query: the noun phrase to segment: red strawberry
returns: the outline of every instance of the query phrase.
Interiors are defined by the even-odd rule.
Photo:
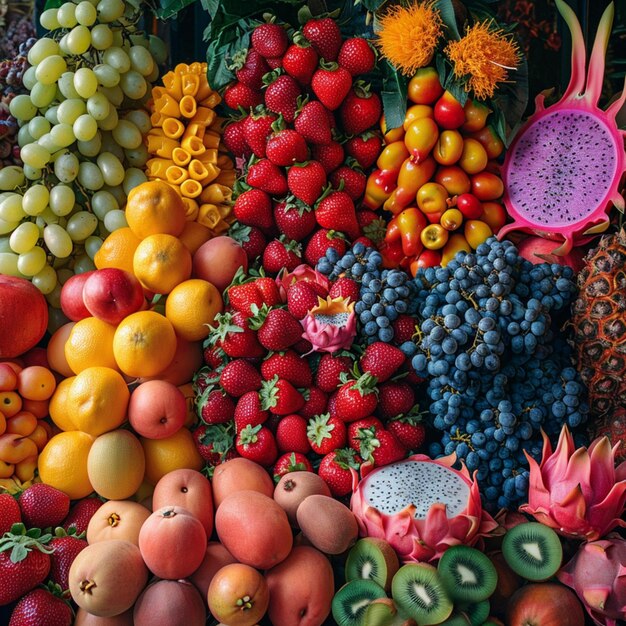
[[[312,374],[308,360],[302,357],[292,350],[287,350],[283,352],[273,352],[263,361],[260,368],[263,379],[270,380],[275,376],[287,380],[296,387],[309,387],[312,383]]]
[[[352,78],[348,71],[342,68],[335,63],[325,64],[321,62],[320,67],[314,74],[311,81],[311,88],[313,92],[323,105],[331,111],[338,109],[350,91],[352,84]]]
[[[288,473],[296,471],[304,471],[313,472],[313,468],[307,457],[303,454],[296,451],[287,452],[277,459],[273,469],[273,476],[275,481],[279,481],[282,476]]]
[[[337,410],[337,399],[338,395],[336,390],[329,396],[327,404],[327,412],[333,417],[339,417]]]
[[[16,500],[10,495],[6,493],[2,493],[0,496],[0,537],[6,532],[10,531],[12,525],[21,522],[22,520],[20,508]]]
[[[274,436],[270,430],[266,427],[261,425],[252,426],[248,425],[239,432],[236,441],[236,448],[238,453],[243,457],[251,460],[259,464],[267,467],[272,465],[275,461],[278,453]]]
[[[347,430],[345,423],[340,419],[332,417],[327,413],[322,415],[317,415],[310,419],[307,428],[307,434],[312,450],[318,454],[325,455],[346,444]]]
[[[35,483],[23,491],[18,498],[18,503],[21,510],[23,523],[28,528],[46,528],[59,526],[68,515],[70,507],[70,498],[63,492],[49,485],[42,483]]]
[[[418,323],[417,319],[407,314],[402,314],[391,324],[394,331],[394,342],[398,345],[408,341],[412,341],[415,334]]]
[[[285,29],[277,24],[271,23],[258,25],[252,32],[251,41],[252,45],[256,51],[264,57],[281,57],[287,48],[289,42],[287,34]]]
[[[263,85],[263,76],[271,70],[262,55],[255,49],[249,49],[245,55],[245,58],[243,54],[235,55],[236,59],[234,64],[235,74],[239,82],[244,84],[255,90],[260,91]]]
[[[282,58],[284,57],[269,57],[265,59],[267,63],[271,70],[274,70],[282,67]]]
[[[289,381],[275,377],[269,381],[263,381],[260,395],[263,409],[278,415],[286,415],[292,413],[298,413],[304,404],[304,398]]]
[[[331,230],[325,229],[319,229],[313,234],[306,247],[304,256],[306,263],[313,267],[318,263],[319,259],[325,255],[327,249],[331,247],[337,250],[342,257],[347,248],[345,238],[339,234]]]
[[[89,522],[97,510],[102,506],[103,502],[97,497],[90,497],[78,501],[73,505],[63,523],[64,530],[69,533],[73,530],[77,536],[86,532]]]
[[[318,295],[312,286],[306,281],[297,281],[288,288],[287,295],[287,304],[289,312],[298,320],[302,320],[307,314],[310,309],[318,305]]]
[[[338,64],[348,70],[352,76],[356,76],[369,73],[373,70],[376,62],[376,54],[366,39],[359,37],[355,37],[344,40],[338,55]]]
[[[287,452],[291,451],[306,454],[312,450],[307,435],[307,420],[298,414],[290,414],[281,418],[276,430],[276,440],[279,452]]]
[[[282,66],[285,71],[302,85],[305,86],[309,85],[313,74],[317,68],[319,57],[315,50],[304,37],[296,35],[294,38],[294,43],[288,47],[282,59]]]
[[[318,474],[327,484],[333,496],[338,497],[342,497],[351,493],[353,480],[351,470],[358,471],[361,463],[360,457],[352,450],[348,448],[341,448],[327,454],[321,461],[318,470]]]
[[[233,207],[233,212],[236,218],[243,224],[257,227],[266,232],[271,231],[274,226],[271,197],[265,192],[259,189],[251,189],[244,192],[237,197]]]
[[[306,103],[297,113],[295,119],[295,128],[306,140],[309,144],[322,145],[327,145],[332,141],[331,128],[328,112],[321,102],[317,101],[312,101]]]
[[[262,158],[266,156],[266,146],[267,140],[272,131],[272,125],[277,119],[276,115],[269,112],[262,106],[256,108],[252,113],[243,120],[242,126],[243,134],[246,144],[257,157]]]
[[[254,306],[253,311],[254,315],[250,321],[250,326],[253,330],[257,330],[257,336],[260,343],[268,350],[277,352],[288,348],[298,342],[302,335],[302,327],[289,311],[279,308],[270,309],[265,305],[260,309]]]
[[[226,87],[223,97],[225,104],[230,108],[237,111],[240,107],[246,110],[262,104],[263,98],[261,91],[253,89],[247,85],[239,82],[235,82]]]
[[[241,223],[237,222],[233,224],[228,232],[229,236],[239,242],[247,255],[249,264],[262,254],[267,242],[265,236],[261,230],[255,226],[247,226]]]
[[[365,430],[361,438],[361,444],[360,453],[365,461],[369,461],[378,467],[390,464],[403,459],[407,454],[407,450],[390,431],[380,428],[372,428]]]
[[[292,197],[286,201],[274,203],[274,218],[279,231],[288,238],[299,242],[306,238],[315,228],[317,224],[314,213],[311,207]]]
[[[235,311],[234,313],[228,312],[217,314],[215,320],[217,323],[217,327],[211,329],[209,337],[212,343],[219,345],[224,352],[229,356],[233,358],[240,357],[250,358],[263,356],[265,351],[258,341],[256,333],[249,328],[246,322],[246,318],[242,313]]]
[[[263,254],[262,265],[266,272],[273,274],[278,274],[284,267],[291,273],[301,262],[301,247],[297,242],[280,238],[269,242]]]
[[[388,381],[381,385],[379,389],[379,404],[377,410],[379,416],[383,419],[390,419],[397,416],[408,414],[415,404],[415,394],[412,386],[403,380],[398,381]]]
[[[222,140],[227,149],[236,157],[242,157],[247,159],[251,154],[251,150],[245,138],[244,125],[246,119],[230,122],[225,128],[222,135]]]
[[[75,558],[88,544],[86,540],[78,538],[75,536],[68,535],[66,536],[56,536],[49,542],[48,546],[54,550],[50,557],[51,565],[49,575],[50,580],[60,586],[62,591],[69,589],[69,570]]]
[[[217,369],[223,365],[225,361],[225,354],[221,348],[208,344],[204,347],[203,354],[203,358],[205,365],[209,368],[213,370]]]
[[[311,43],[321,57],[327,61],[333,61],[337,59],[342,42],[341,32],[336,22],[331,18],[323,18],[319,19],[310,19],[304,26],[302,30],[305,36]]]
[[[66,601],[43,588],[38,588],[31,591],[20,599],[13,610],[8,626],[72,626],[74,619],[72,609]]]
[[[407,416],[392,420],[387,423],[387,430],[393,434],[403,447],[409,450],[415,450],[421,447],[425,440],[426,432],[419,416]]]
[[[260,396],[257,392],[248,392],[239,398],[235,410],[234,419],[236,430],[238,433],[247,425],[255,426],[266,422],[269,416],[267,410],[263,409]]]
[[[406,357],[400,349],[390,344],[378,341],[368,345],[360,359],[360,365],[363,372],[367,372],[376,378],[378,382],[384,382],[393,376],[400,368],[404,363]]]
[[[382,140],[379,134],[369,131],[359,136],[353,137],[346,142],[345,147],[347,154],[355,159],[363,170],[368,170],[377,160],[380,154],[383,144]]]
[[[288,75],[281,75],[270,82],[266,88],[264,96],[264,101],[267,108],[272,111],[283,116],[284,120],[288,123],[293,123],[298,106],[297,101],[302,92],[300,87],[294,78]]]
[[[382,104],[380,98],[377,94],[371,92],[367,87],[357,82],[354,88],[350,90],[342,104],[340,110],[340,116],[345,134],[351,135],[357,135],[377,125],[382,112]]]
[[[226,460],[227,456],[233,453],[234,436],[232,426],[223,424],[202,424],[193,433],[194,442],[201,457],[211,465],[215,466]]]
[[[254,283],[261,293],[263,297],[263,301],[268,307],[272,307],[281,304],[282,302],[278,287],[274,279],[265,276],[262,276],[255,278]]]
[[[197,399],[197,404],[202,421],[208,424],[226,423],[233,418],[235,409],[235,404],[231,397],[224,393],[222,389],[216,389],[209,386]]]
[[[239,397],[250,391],[258,391],[261,387],[261,377],[257,369],[248,361],[244,359],[235,359],[226,365],[222,371],[220,377],[220,383],[223,389],[230,395],[234,397]]]
[[[253,304],[259,307],[264,303],[262,294],[254,282],[247,282],[242,284],[231,285],[227,290],[228,299],[231,307],[235,310],[241,312],[247,317],[252,316],[251,307]]]
[[[276,165],[286,167],[290,166],[296,163],[304,162],[308,157],[308,148],[305,139],[293,129],[284,129],[276,132],[268,138],[266,149],[267,158]]]
[[[376,379],[368,373],[364,373],[356,380],[349,381],[344,383],[337,392],[337,403],[336,407],[338,415],[346,422],[351,422],[362,418],[372,414],[375,410],[378,402],[377,395]]]
[[[355,203],[364,195],[367,178],[361,170],[344,165],[333,171],[329,178],[334,189],[339,189],[341,184],[341,190],[348,194]]]
[[[326,173],[328,175],[343,164],[344,156],[344,150],[340,143],[333,141],[324,145],[314,145],[312,148],[312,158],[320,162]]]
[[[361,444],[361,439],[367,430],[372,428],[377,429],[383,428],[383,423],[376,417],[370,416],[350,423],[348,427],[348,444],[354,451],[359,452]]]
[[[361,233],[356,217],[354,202],[346,192],[334,191],[330,193],[317,204],[315,211],[316,220],[321,227],[336,230],[343,232],[351,239],[356,239]]]
[[[253,187],[260,189],[272,196],[284,196],[288,191],[287,180],[281,168],[280,168],[269,160],[264,158],[251,165],[248,170],[246,182]]]
[[[309,355],[312,351],[312,345],[309,341],[305,339],[301,339],[298,343],[294,344],[293,348],[298,354],[303,355]]]
[[[305,403],[299,412],[302,417],[309,418],[327,412],[328,402],[328,395],[316,386],[311,386],[303,390],[302,394],[305,399]]]
[[[312,160],[307,162],[295,164],[289,168],[287,176],[287,183],[290,191],[294,196],[302,201],[309,206],[313,206],[322,193],[327,181],[326,174],[321,164],[316,161]]]
[[[340,378],[342,374],[349,374],[354,364],[353,360],[347,356],[334,356],[328,353],[324,353],[319,362],[315,378],[315,385],[328,394],[336,391],[341,382]]]
[[[332,298],[335,298],[339,297],[348,298],[353,302],[358,302],[360,295],[359,285],[352,279],[345,277],[341,277],[332,285],[328,295]]]

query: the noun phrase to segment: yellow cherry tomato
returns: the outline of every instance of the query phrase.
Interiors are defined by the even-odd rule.
[[[473,249],[475,249],[488,238],[493,235],[493,231],[487,223],[481,220],[469,220],[465,222],[464,235],[467,241]]]
[[[451,231],[455,230],[460,227],[463,221],[463,215],[459,209],[452,208],[445,211],[442,215],[440,219],[440,223],[446,230]]]
[[[445,130],[440,133],[437,143],[433,149],[432,156],[439,164],[448,166],[453,165],[460,159],[463,152],[464,143],[462,135],[456,130]]]
[[[449,195],[445,187],[439,183],[433,182],[428,182],[420,187],[417,193],[417,202],[419,209],[425,213],[433,213],[442,212],[447,209],[447,202]]]
[[[476,174],[483,171],[487,165],[488,157],[486,150],[478,140],[470,138],[466,138],[464,142],[462,154],[458,163],[461,168],[468,174]]]
[[[439,128],[436,122],[431,118],[426,117],[414,120],[408,127],[404,138],[404,142],[411,155],[412,159],[418,163],[423,161],[427,158],[437,141],[439,134]]]
[[[433,118],[433,108],[430,106],[422,104],[414,104],[407,109],[403,125],[403,129],[406,131],[413,122],[419,119],[426,118]]]

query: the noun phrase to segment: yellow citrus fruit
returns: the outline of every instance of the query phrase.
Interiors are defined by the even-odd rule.
[[[121,500],[131,497],[139,488],[144,478],[145,466],[145,459],[143,449],[137,437],[129,431],[120,429],[100,435],[96,438],[89,452],[87,468],[90,481],[97,494],[109,500]]]
[[[93,437],[86,433],[77,431],[59,433],[50,439],[39,456],[38,464],[40,480],[64,492],[73,500],[81,499],[89,495],[93,490],[89,477],[87,468],[89,452],[94,441]]]
[[[89,367],[100,366],[114,369],[118,369],[113,352],[113,338],[116,330],[114,326],[94,317],[87,317],[75,323],[65,344],[65,357],[71,369],[77,374]]]
[[[176,334],[170,321],[162,315],[153,311],[140,311],[127,316],[117,327],[113,341],[113,349],[116,361],[121,371],[128,376],[138,377],[153,376],[164,370],[171,362],[176,351]]]
[[[145,288],[156,293],[167,294],[176,286],[190,277],[192,268],[192,260],[191,253],[178,238],[167,234],[156,234],[149,236],[142,240],[135,252],[133,259],[133,272]]]
[[[128,196],[125,211],[126,218],[128,225],[134,234],[141,239],[150,235],[163,233],[172,235],[176,237],[183,231],[186,221],[185,207],[181,197],[174,188],[164,181],[148,181],[132,189]]]
[[[107,236],[102,245],[94,256],[93,260],[97,269],[112,268],[117,268],[132,273],[133,271],[133,258],[135,251],[141,240],[133,233],[129,227],[124,227],[116,230]]]
[[[68,417],[78,430],[88,433],[94,437],[117,428],[124,422],[130,395],[127,385],[120,373],[113,369],[105,367],[90,367],[77,374],[68,391],[66,400]]]
[[[211,232],[209,228],[195,221],[187,221],[183,231],[182,232],[179,237],[181,241],[190,252],[193,255],[200,246],[211,238]]]
[[[165,314],[172,324],[177,334],[188,341],[197,341],[207,337],[216,314],[222,311],[223,303],[220,291],[210,282],[199,279],[191,279],[178,284],[169,294],[166,301]]]
[[[78,430],[70,419],[67,409],[67,397],[70,387],[76,376],[71,376],[61,381],[57,386],[49,404],[49,415],[55,425],[63,431],[71,431]]]
[[[198,471],[203,467],[203,460],[196,447],[191,432],[185,428],[181,428],[172,436],[161,439],[155,439],[141,438],[141,442],[145,455],[145,477],[148,482],[156,484],[162,476],[174,470],[181,469],[194,469]]]

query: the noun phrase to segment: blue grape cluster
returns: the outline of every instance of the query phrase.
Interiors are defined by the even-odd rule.
[[[325,256],[321,257],[318,262],[316,268],[319,272],[327,276],[332,281],[336,281],[341,275],[352,279],[359,283],[361,283],[365,275],[380,275],[380,268],[382,264],[382,256],[378,251],[366,246],[362,242],[358,242],[350,249],[342,257],[337,250],[331,247],[327,249]]]
[[[478,477],[485,503],[489,509],[514,506],[527,498],[528,468],[525,452],[538,459],[542,446],[541,429],[552,435],[558,433],[565,422],[574,430],[587,420],[586,390],[572,365],[571,349],[558,332],[559,317],[566,312],[576,292],[571,268],[553,264],[534,265],[520,257],[512,243],[491,238],[473,253],[460,253],[444,268],[429,268],[419,271],[415,279],[419,314],[422,320],[412,365],[418,375],[426,379],[434,428],[442,432],[441,442],[432,443],[429,450],[432,455],[456,453]]]

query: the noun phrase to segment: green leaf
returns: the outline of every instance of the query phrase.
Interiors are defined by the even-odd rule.
[[[459,102],[463,107],[468,99],[468,93],[465,89],[464,84],[457,79],[455,77],[453,73],[450,73],[443,87],[452,94]]]
[[[502,86],[494,99],[492,109],[500,114],[500,118],[496,127],[498,134],[508,148],[513,138],[514,131],[518,128],[523,117],[527,106],[529,97],[528,66],[526,59],[524,58],[516,71],[511,71],[509,75],[511,82]]]
[[[165,20],[176,16],[183,9],[194,2],[196,0],[159,0],[160,7],[154,12],[159,19]]]
[[[454,6],[452,0],[436,0],[435,5],[439,12],[451,38],[457,39],[457,40],[461,38],[458,28]]]
[[[383,70],[385,73],[381,95],[387,128],[397,128],[403,125],[407,107],[407,90],[408,82],[407,78],[397,71],[386,61],[383,66]]]
[[[28,555],[29,550],[25,546],[21,544],[16,544],[13,548],[10,555],[10,559],[12,563],[18,563],[24,560]]]
[[[369,11],[374,12],[378,10],[385,2],[387,0],[360,0],[359,4]]]
[[[64,5],[64,0],[46,0],[46,2],[44,6],[44,10],[47,10],[53,8],[59,8],[63,3]]]

